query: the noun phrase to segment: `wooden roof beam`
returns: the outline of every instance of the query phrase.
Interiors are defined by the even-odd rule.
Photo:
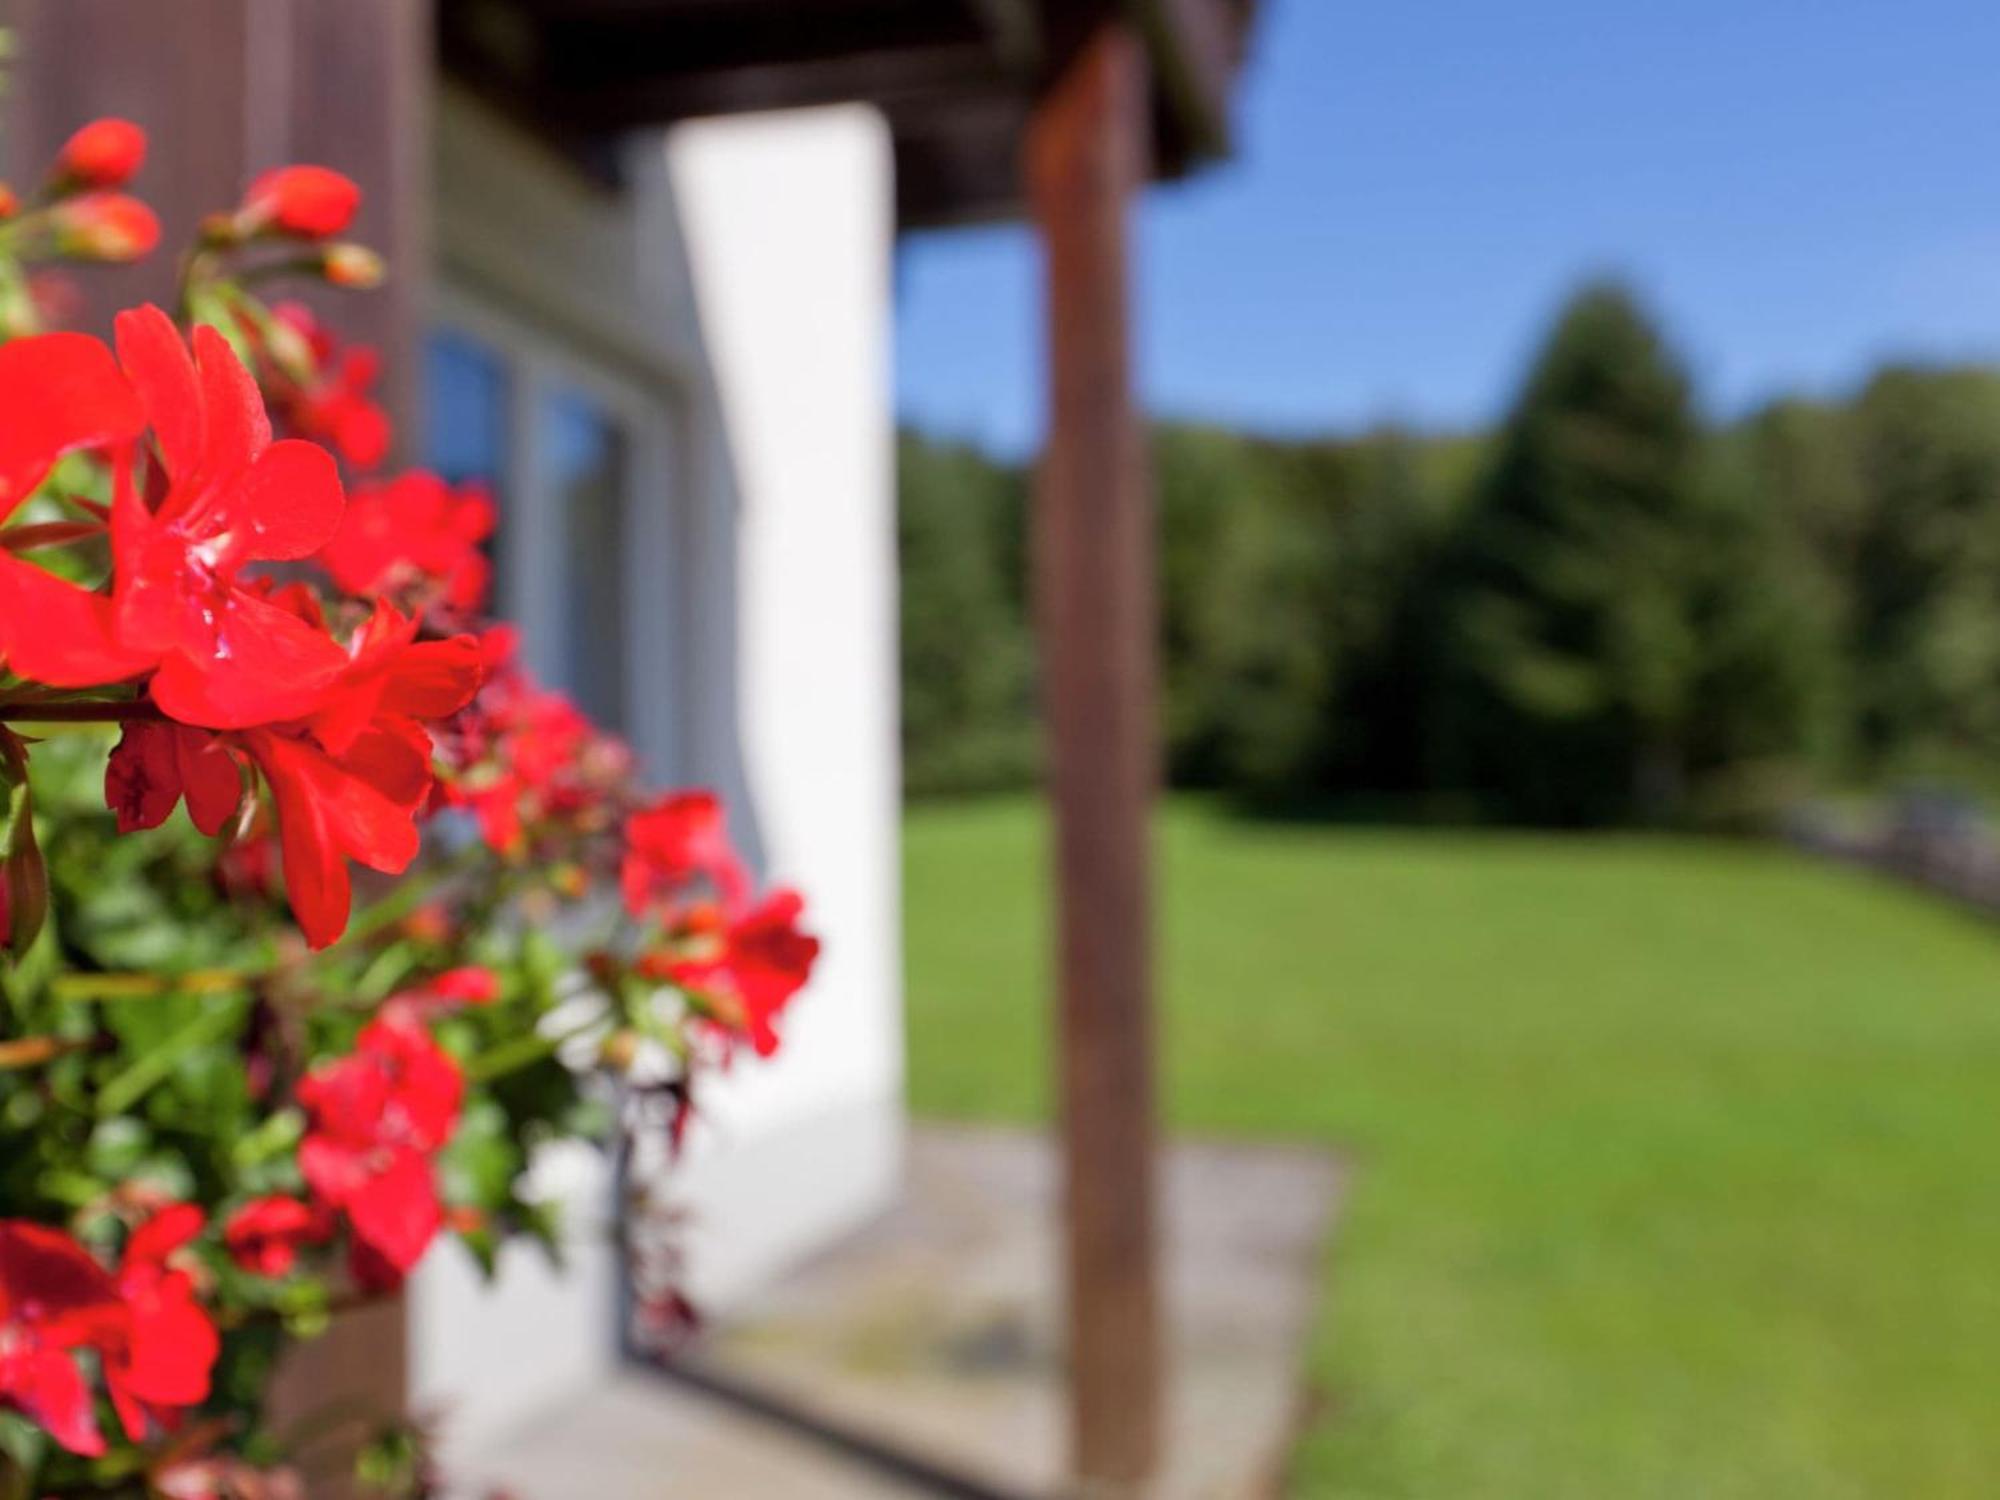
[[[808,61],[752,65],[598,85],[587,91],[550,91],[539,103],[566,125],[589,130],[618,130],[702,116],[860,101],[872,102],[889,114],[959,101],[1007,83],[985,42],[909,49],[887,49]]]
[[[1146,41],[1153,73],[1183,132],[1189,159],[1198,160],[1226,155],[1231,146],[1229,106],[1238,58],[1240,21],[1247,9],[1239,0],[1139,0],[1133,9]]]
[[[1011,70],[1026,76],[1031,74],[1041,66],[1044,53],[1044,39],[1039,15],[1033,0],[968,0],[968,4],[984,24],[1002,63]]]

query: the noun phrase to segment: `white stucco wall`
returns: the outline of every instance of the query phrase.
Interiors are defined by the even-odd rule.
[[[899,1182],[903,1141],[893,447],[889,376],[893,207],[888,131],[872,110],[845,107],[680,126],[656,155],[636,163],[629,195],[617,209],[564,181],[558,163],[528,150],[467,103],[441,110],[440,255],[451,306],[479,299],[632,379],[670,386],[687,462],[672,478],[670,538],[678,560],[670,587],[681,628],[642,665],[677,686],[668,776],[720,788],[763,875],[804,890],[824,960],[784,1023],[784,1049],[713,1082],[670,1194],[687,1208],[688,1286],[706,1314],[722,1314],[787,1265],[880,1211]],[[443,1245],[417,1274],[412,1297],[413,1381],[419,1407],[448,1414],[450,1440],[473,1447],[610,1370],[617,1356],[615,1268],[601,1238],[610,1186],[601,1158],[572,1152],[545,1168],[572,1208],[573,1263],[559,1278],[527,1247],[510,1253],[497,1286],[482,1286],[461,1251]],[[525,200],[539,205],[540,233],[508,236],[492,215]]]
[[[724,1306],[786,1260],[880,1207],[900,1167],[902,1105],[893,443],[890,385],[892,182],[888,131],[872,109],[841,108],[690,124],[669,134],[669,170],[737,493],[737,688],[743,769],[769,875],[804,889],[826,948],[813,986],[787,1021],[784,1050],[770,1064],[742,1069],[711,1092],[689,1163],[691,1283],[698,1298]]]

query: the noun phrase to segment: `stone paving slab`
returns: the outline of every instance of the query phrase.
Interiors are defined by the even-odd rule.
[[[592,1388],[544,1416],[512,1442],[452,1465],[453,1495],[473,1500],[689,1500],[925,1500],[936,1491],[900,1483],[877,1467],[842,1457],[814,1438],[767,1419],[670,1384],[657,1375],[634,1371]]]
[[[1062,1367],[1057,1161],[1046,1136],[1003,1130],[925,1127],[914,1132],[905,1199],[877,1223],[789,1277],[679,1360],[687,1376],[709,1392],[642,1375],[623,1377],[602,1400],[583,1399],[492,1459],[520,1500],[646,1500],[675,1495],[824,1500],[930,1493],[1033,1497],[1065,1494],[1066,1420]],[[1147,1500],[1260,1500],[1273,1493],[1299,1411],[1304,1348],[1343,1175],[1326,1156],[1301,1149],[1183,1142],[1165,1160],[1165,1216],[1171,1353],[1169,1462]],[[716,1387],[748,1399],[717,1402]]]

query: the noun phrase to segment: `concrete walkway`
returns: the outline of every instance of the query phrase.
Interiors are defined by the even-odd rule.
[[[914,1135],[905,1202],[873,1227],[798,1272],[681,1359],[678,1376],[635,1372],[555,1413],[483,1466],[521,1500],[655,1500],[671,1496],[836,1500],[865,1496],[1042,1497],[1066,1493],[1056,1161],[1046,1137],[1006,1131],[924,1127]],[[1257,1500],[1274,1493],[1301,1399],[1300,1378],[1324,1246],[1340,1195],[1340,1171],[1322,1155],[1289,1148],[1185,1144],[1171,1150],[1165,1167],[1171,1324],[1170,1454],[1154,1500]]]

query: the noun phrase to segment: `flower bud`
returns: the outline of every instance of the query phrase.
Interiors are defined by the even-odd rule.
[[[617,1074],[622,1075],[630,1071],[638,1057],[641,1041],[637,1033],[629,1028],[622,1028],[606,1036],[599,1049],[599,1060],[604,1067]]]
[[[0,183],[0,222],[12,218],[19,212],[19,198],[13,189],[5,183]]]
[[[51,216],[58,252],[68,257],[90,261],[125,262],[140,259],[156,247],[160,237],[160,224],[150,208],[135,198],[117,193],[90,193],[58,205]]]
[[[0,791],[4,791],[4,803],[0,803],[0,943],[16,956],[28,950],[46,921],[49,903],[48,879],[34,831],[32,794],[27,779],[27,760],[24,746],[17,736],[7,733],[0,743]]]
[[[144,130],[126,119],[104,117],[83,126],[70,137],[58,155],[55,171],[58,184],[91,189],[110,189],[124,186],[138,171],[146,156],[147,140]]]
[[[382,257],[366,247],[349,243],[327,246],[322,258],[322,273],[327,281],[334,286],[351,290],[370,290],[382,285],[387,269]]]
[[[266,320],[259,333],[266,353],[289,378],[301,384],[311,383],[316,369],[316,359],[310,338],[291,322],[279,315]]]
[[[239,214],[238,228],[253,233],[266,229],[296,238],[323,239],[343,232],[351,223],[359,206],[360,190],[350,178],[329,169],[305,164],[278,168],[257,178],[247,191]]]
[[[198,242],[205,249],[227,249],[238,245],[244,237],[234,213],[211,213],[203,217],[198,228]]]

